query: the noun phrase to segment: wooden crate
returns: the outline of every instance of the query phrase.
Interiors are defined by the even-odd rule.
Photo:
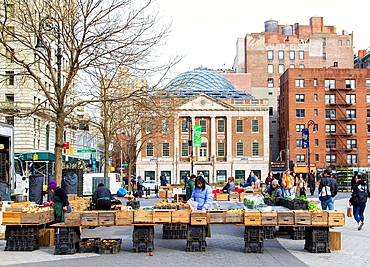
[[[21,224],[38,224],[43,223],[43,216],[42,212],[39,212],[35,213],[22,213],[21,216]]]
[[[244,223],[244,212],[242,211],[226,211],[226,223]]]
[[[262,189],[260,188],[254,188],[253,191],[254,194],[262,194]]]
[[[209,219],[208,214],[206,211],[191,211],[190,218],[190,224],[193,225],[207,225],[209,223]]]
[[[157,191],[159,192],[159,198],[172,198],[172,191],[170,190],[161,190]]]
[[[131,211],[125,210],[121,210],[116,212],[115,225],[121,226],[125,226],[132,225],[133,221],[133,212]]]
[[[2,214],[2,224],[20,224],[21,222],[21,212],[5,211]]]
[[[132,212],[134,213],[133,223],[136,224],[140,224],[145,223],[152,224],[153,222],[153,211],[151,210],[136,210]]]
[[[328,213],[328,226],[344,226],[345,222],[345,214],[341,212],[335,211],[327,211]]]
[[[99,226],[98,216],[98,212],[96,211],[86,211],[82,213],[81,218],[81,225],[86,226]]]
[[[337,231],[330,231],[329,233],[330,237],[330,241],[329,244],[330,250],[341,250],[341,243],[342,239],[341,236],[341,232]]]
[[[244,202],[245,193],[243,192],[239,194],[239,200],[240,202]]]
[[[110,226],[115,225],[115,211],[99,211],[98,214],[98,221],[99,225],[104,226]]]
[[[229,194],[221,193],[216,193],[216,200],[219,201],[228,201],[229,197]]]
[[[173,210],[172,214],[171,215],[171,219],[172,223],[190,224],[190,210]]]
[[[261,224],[261,212],[259,211],[245,211],[244,214],[244,225],[253,226],[260,226]]]
[[[294,213],[294,224],[297,225],[311,225],[311,212],[307,211],[301,211],[295,210]]]
[[[55,232],[55,228],[43,228],[39,230],[39,246],[42,247],[47,247],[54,246],[54,240]]]
[[[277,212],[278,218],[278,225],[294,225],[294,215],[293,211],[279,211]]]
[[[210,210],[209,212],[208,210],[209,222],[209,223],[214,224],[224,224],[226,221],[226,211],[224,210]]]
[[[261,224],[265,226],[276,226],[277,224],[277,213],[276,211],[273,211],[269,212],[261,212]]]
[[[311,225],[316,226],[327,226],[328,224],[328,213],[325,211],[322,211],[318,212],[311,212]]]
[[[78,212],[70,212],[72,213],[68,213],[64,214],[64,216],[65,222],[64,220],[65,225],[70,226],[77,226],[81,225],[81,217],[82,213]]]
[[[31,203],[32,202],[26,201],[28,202],[12,202],[10,203],[10,207],[19,207],[17,208],[21,207],[19,208],[26,207],[30,207]]]
[[[153,223],[171,223],[171,218],[172,210],[166,210],[162,209],[164,210],[153,210]]]
[[[239,199],[239,194],[237,193],[230,193],[229,196],[229,201],[237,201],[238,203]]]

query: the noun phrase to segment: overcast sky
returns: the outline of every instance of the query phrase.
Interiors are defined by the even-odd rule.
[[[360,49],[365,49],[370,46],[369,14],[370,6],[370,0],[320,0],[298,1],[289,0],[281,1],[271,0],[259,1],[237,0],[157,0],[161,12],[166,20],[172,20],[173,26],[172,33],[166,44],[166,53],[186,56],[175,70],[175,75],[195,68],[201,65],[213,69],[232,68],[233,61],[236,54],[236,41],[238,37],[244,37],[248,33],[264,32],[264,22],[271,18],[278,21],[279,25],[298,23],[302,25],[309,25],[309,19],[314,16],[324,17],[324,25],[335,26],[339,35],[344,30],[354,35],[354,49],[356,53]]]

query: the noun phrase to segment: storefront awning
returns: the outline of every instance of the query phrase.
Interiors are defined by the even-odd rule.
[[[16,154],[16,155],[20,160],[25,161],[30,161],[34,160],[34,156],[37,155],[37,160],[35,161],[55,161],[55,156],[53,153],[47,152],[30,152],[26,153]],[[63,155],[62,160],[64,161],[62,162],[76,163],[79,159],[79,158],[74,156],[68,155],[69,156]]]
[[[297,173],[307,173],[308,171],[308,167],[306,166],[294,166],[293,169],[294,172]],[[316,168],[315,166],[311,166],[310,168],[311,172],[313,170],[315,172],[316,172]]]

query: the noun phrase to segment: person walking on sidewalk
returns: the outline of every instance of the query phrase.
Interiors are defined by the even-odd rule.
[[[362,177],[362,175],[358,174],[355,181],[356,181],[352,189],[352,191],[351,196],[349,202],[351,203],[349,204],[353,206],[353,216],[358,225],[358,230],[362,230],[362,229],[364,225],[364,212],[366,208],[366,203],[369,196],[369,190],[365,182]]]
[[[311,196],[315,195],[314,194],[315,188],[316,179],[315,178],[314,170],[310,170],[312,171],[308,174],[308,188],[309,186]]]
[[[338,186],[337,182],[333,177],[332,179],[330,170],[326,169],[324,171],[324,177],[321,179],[318,190],[319,192],[319,198],[321,202],[322,211],[323,210],[329,209],[330,210],[334,210],[334,199],[338,192]]]

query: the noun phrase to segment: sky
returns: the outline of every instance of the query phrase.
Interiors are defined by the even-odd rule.
[[[186,57],[173,70],[173,76],[201,66],[213,69],[231,69],[236,55],[236,42],[238,37],[244,37],[249,33],[264,32],[264,22],[270,19],[277,20],[279,25],[299,23],[301,25],[309,25],[309,19],[314,16],[323,17],[324,25],[335,26],[337,30],[337,34],[341,34],[344,29],[348,34],[353,33],[355,54],[360,49],[367,49],[370,45],[369,16],[370,0],[320,0],[298,1],[287,0],[283,1],[269,0],[259,1],[239,0],[157,0],[158,6],[165,21],[172,21],[172,31],[166,43],[165,50],[165,55],[181,55]]]

